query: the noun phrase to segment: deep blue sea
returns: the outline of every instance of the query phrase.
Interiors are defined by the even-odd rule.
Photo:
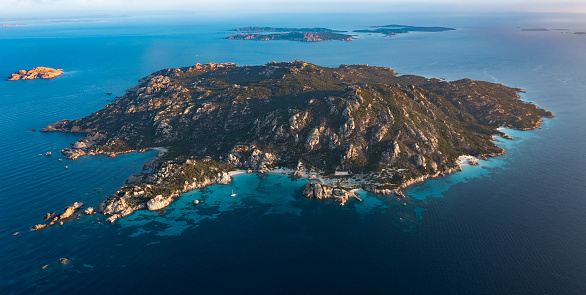
[[[2,294],[87,294],[174,293],[232,294],[586,294],[586,36],[572,33],[586,30],[585,15],[508,14],[476,15],[394,14],[244,16],[237,18],[206,18],[181,14],[171,16],[111,17],[56,20],[19,20],[25,26],[0,28],[0,289]],[[524,99],[553,112],[557,117],[545,120],[541,129],[530,131],[507,131],[515,140],[497,140],[507,154],[480,163],[478,167],[465,166],[462,172],[407,188],[407,202],[396,202],[391,198],[363,193],[364,202],[350,202],[342,208],[338,203],[305,199],[299,192],[306,180],[295,181],[284,175],[237,174],[231,185],[215,186],[186,194],[162,212],[141,211],[110,225],[100,215],[86,216],[46,230],[31,232],[29,226],[42,222],[42,215],[80,201],[94,207],[119,188],[130,175],[140,172],[144,162],[155,157],[156,151],[107,158],[101,156],[59,161],[59,151],[78,139],[79,135],[37,132],[54,121],[83,117],[99,110],[145,76],[159,69],[211,62],[233,62],[239,65],[257,65],[272,61],[292,61],[298,59],[327,67],[356,63],[390,67],[401,73],[454,80],[464,78],[494,82],[525,89]],[[389,37],[361,34],[352,42],[303,43],[288,41],[259,42],[222,39],[229,29],[248,25],[328,28],[350,30],[388,24],[455,27],[455,31],[436,33],[411,33]],[[4,81],[13,72],[38,66],[62,68],[66,73],[52,80]],[[567,29],[535,32],[521,28]],[[71,263],[61,265],[60,258],[67,258]],[[194,206],[194,199],[206,201]]]

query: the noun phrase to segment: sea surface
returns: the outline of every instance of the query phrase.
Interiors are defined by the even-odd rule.
[[[13,21],[25,26],[0,28],[0,293],[5,294],[125,294],[134,293],[279,294],[586,294],[586,36],[572,33],[586,30],[586,18],[582,15],[515,14],[471,15],[391,14],[242,16],[235,18],[209,18],[181,14],[170,16],[136,16],[64,19],[36,19]],[[39,132],[44,126],[62,119],[76,119],[97,111],[135,85],[140,78],[160,69],[212,62],[233,62],[239,65],[257,65],[272,61],[293,61],[297,59],[332,68],[341,64],[365,64],[390,67],[401,73],[455,80],[465,78],[489,81],[527,90],[521,98],[553,112],[557,117],[545,120],[541,128],[530,131],[506,130],[515,140],[495,139],[507,153],[444,178],[427,181],[406,189],[406,201],[361,192],[364,202],[350,201],[343,207],[334,202],[305,199],[299,192],[307,180],[294,180],[283,174],[238,174],[230,185],[213,186],[186,194],[161,212],[140,211],[111,225],[101,215],[85,216],[45,230],[29,231],[30,226],[42,222],[42,216],[81,200],[93,208],[124,184],[126,178],[141,171],[143,164],[156,156],[156,151],[121,155],[114,158],[100,156],[60,161],[60,152],[81,135]],[[454,27],[458,30],[438,33],[411,33],[389,37],[360,33],[355,41],[306,43],[287,41],[258,42],[223,39],[229,29],[250,25],[328,28],[350,30],[389,24]],[[62,68],[66,73],[52,80],[4,81],[13,72],[38,66]],[[546,31],[521,31],[522,28],[566,29]]]

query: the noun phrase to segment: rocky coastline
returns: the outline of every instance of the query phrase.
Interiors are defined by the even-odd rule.
[[[152,164],[157,165],[155,172],[138,174],[126,180],[128,185],[122,188],[98,205],[98,211],[106,216],[106,221],[112,223],[118,219],[129,215],[138,210],[147,209],[151,211],[155,211],[163,209],[169,205],[174,199],[184,193],[216,184],[227,184],[231,182],[231,178],[229,174],[221,169],[221,165],[211,160],[207,161],[194,161],[188,160],[181,164],[168,162],[156,163],[147,163],[147,167]],[[178,183],[177,179],[184,180]]]
[[[519,130],[536,129],[545,117],[553,117],[552,113],[520,100],[518,94],[522,89],[487,82],[464,79],[450,82],[409,75],[397,75],[392,69],[365,65],[342,65],[337,68],[327,68],[299,61],[240,67],[232,63],[196,65],[184,68],[160,70],[142,79],[124,95],[101,110],[85,118],[59,121],[44,128],[41,132],[68,132],[86,135],[61,153],[71,160],[87,155],[108,155],[166,147],[156,159],[145,164],[142,173],[130,177],[124,186],[101,203],[97,210],[113,222],[138,210],[162,210],[183,193],[215,184],[228,184],[231,180],[229,172],[237,169],[264,174],[282,166],[294,177],[306,177],[311,181],[303,189],[303,195],[309,198],[334,200],[343,205],[351,199],[361,200],[353,191],[359,188],[376,194],[395,195],[399,201],[407,197],[400,191],[413,184],[461,170],[458,157],[470,154],[475,160],[504,154],[504,150],[493,143],[493,136],[506,136],[498,129],[503,126]]]
[[[51,79],[57,77],[65,72],[61,69],[56,69],[45,67],[37,67],[30,70],[20,70],[12,74],[8,79],[8,81],[26,80],[41,79]]]

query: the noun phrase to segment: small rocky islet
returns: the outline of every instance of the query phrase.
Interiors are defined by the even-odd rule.
[[[20,70],[12,74],[8,79],[8,81],[26,80],[41,79],[51,79],[63,74],[65,72],[61,69],[55,69],[47,67],[37,67],[30,70]]]
[[[46,213],[43,219],[50,223],[46,224],[43,223],[32,226],[30,230],[38,230],[52,226],[56,224],[63,225],[63,220],[68,220],[73,218],[75,213],[79,211],[86,205],[82,202],[76,202],[71,205],[66,207],[62,213],[58,214],[54,212]],[[95,214],[94,208],[88,207],[82,214],[89,215]],[[78,219],[81,215],[81,212],[77,217]]]
[[[460,169],[457,159],[466,154],[480,159],[503,154],[504,150],[494,144],[492,136],[504,136],[499,127],[527,130],[537,128],[545,117],[553,117],[552,113],[519,99],[522,89],[486,82],[467,79],[452,81],[409,75],[399,75],[389,68],[364,65],[342,65],[336,68],[323,67],[300,61],[290,62],[272,62],[258,66],[238,66],[232,63],[217,64],[213,63],[161,70],[142,79],[117,100],[85,118],[59,121],[44,128],[41,132],[64,132],[86,134],[62,153],[70,160],[86,155],[106,155],[161,148],[157,158],[144,164],[142,173],[130,177],[124,186],[100,204],[97,209],[111,222],[141,209],[158,210],[165,207],[182,193],[214,184],[228,184],[231,180],[230,171],[242,169],[263,174],[277,168],[286,168],[292,175],[307,177],[310,181],[302,191],[307,198],[332,199],[343,204],[351,198],[358,198],[351,190],[362,189],[379,194],[394,194],[400,201],[405,197],[400,189],[426,179],[446,175]]]

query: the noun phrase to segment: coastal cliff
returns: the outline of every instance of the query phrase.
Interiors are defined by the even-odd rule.
[[[553,117],[552,113],[519,99],[520,89],[492,83],[465,79],[450,82],[411,75],[397,75],[392,69],[365,65],[342,65],[337,68],[327,68],[299,61],[240,67],[232,63],[195,65],[191,67],[161,70],[146,77],[114,102],[85,118],[59,121],[44,128],[42,132],[59,132],[82,133],[86,136],[61,152],[71,160],[83,155],[106,154],[113,156],[119,153],[162,147],[168,149],[156,159],[146,164],[143,173],[128,178],[127,185],[100,204],[99,211],[108,216],[110,222],[141,209],[157,210],[166,207],[178,194],[213,184],[230,182],[229,171],[236,169],[266,172],[276,167],[288,168],[296,174],[315,174],[319,180],[305,187],[303,194],[314,199],[330,198],[344,203],[355,195],[349,190],[359,188],[382,194],[394,194],[403,199],[401,188],[428,178],[441,176],[459,170],[458,157],[468,155],[480,158],[500,155],[505,152],[493,143],[492,136],[505,134],[496,129],[503,126],[523,130],[537,128],[542,121],[541,117]],[[330,177],[336,170],[344,170],[361,177]],[[323,183],[332,178],[331,184]]]
[[[56,69],[45,67],[37,67],[27,71],[25,70],[21,70],[17,72],[12,74],[8,79],[10,81],[22,80],[43,79],[51,79],[56,77],[64,73],[62,69]]]

